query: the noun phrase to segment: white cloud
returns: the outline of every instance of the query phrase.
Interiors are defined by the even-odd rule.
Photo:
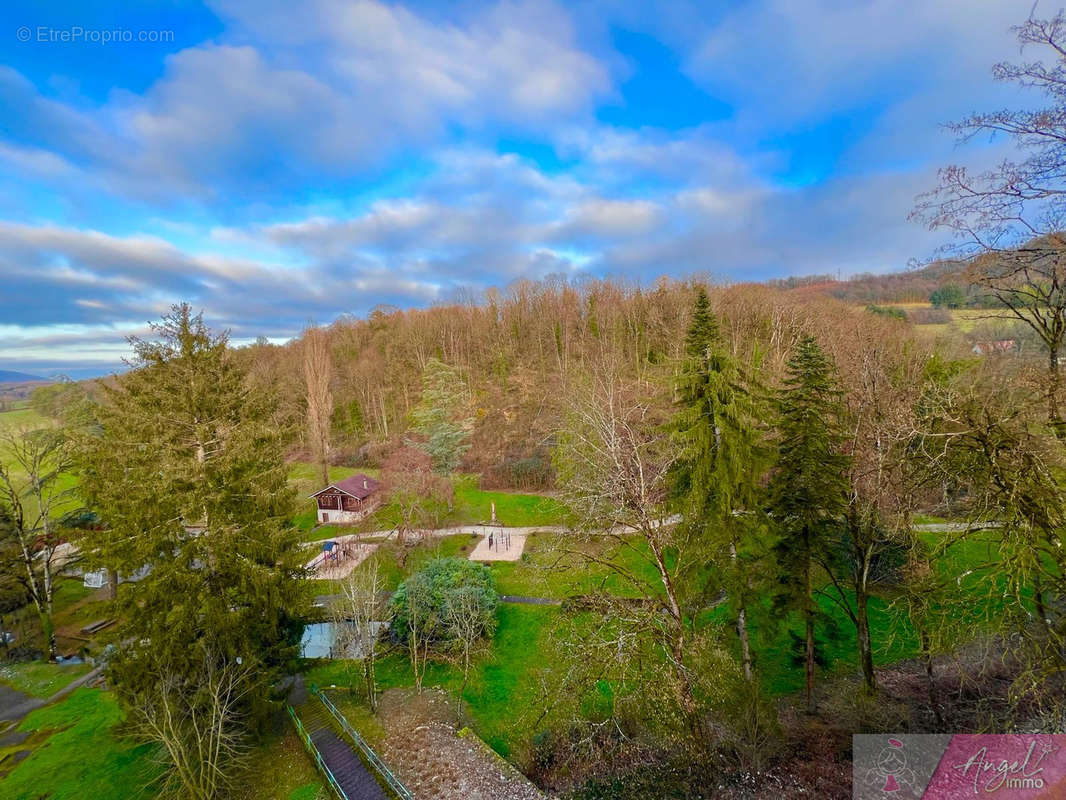
[[[456,124],[475,131],[493,127],[536,132],[568,119],[588,117],[594,99],[612,91],[607,68],[580,47],[567,14],[549,2],[494,5],[470,15],[460,24],[433,20],[402,7],[371,1],[314,0],[300,4],[232,1],[217,4],[230,23],[218,40],[182,50],[168,57],[163,75],[142,94],[115,91],[107,103],[94,109],[46,99],[13,70],[0,71],[0,96],[27,118],[18,126],[34,147],[0,142],[0,159],[17,162],[19,170],[55,180],[82,161],[97,178],[97,187],[166,204],[178,197],[206,202],[224,195],[273,195],[317,180],[327,182],[381,166],[384,159],[405,147],[432,144]]]
[[[732,11],[705,31],[688,53],[687,69],[706,86],[731,98],[744,98],[741,113],[748,123],[764,127],[846,110],[851,104],[932,89],[947,99],[960,96],[958,78],[970,82],[988,74],[992,63],[1017,53],[1008,28],[1023,21],[1032,6],[1012,0],[937,0],[848,0],[756,0]]]

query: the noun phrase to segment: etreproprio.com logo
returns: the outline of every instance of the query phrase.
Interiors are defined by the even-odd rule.
[[[64,27],[22,25],[16,29],[16,39],[20,42],[50,44],[97,44],[146,43],[168,43],[174,41],[174,31],[161,29],[91,28],[76,25]]]

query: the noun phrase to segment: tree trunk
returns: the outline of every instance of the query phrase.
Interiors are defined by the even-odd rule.
[[[1049,345],[1048,375],[1049,379],[1048,388],[1048,407],[1049,421],[1056,436],[1060,439],[1066,439],[1066,423],[1062,419],[1059,404],[1059,396],[1061,388],[1061,377],[1058,345]]]
[[[376,696],[376,687],[374,653],[369,653],[364,656],[364,675],[366,690],[367,700],[369,707],[372,712],[376,711],[377,707]]]
[[[806,683],[805,685],[807,714],[813,714],[815,710],[813,691],[814,684],[815,664],[814,612],[813,593],[813,571],[809,558],[806,567],[805,630],[806,637],[805,658]]]
[[[694,731],[698,733],[699,725],[695,717],[696,705],[691,686],[684,664],[684,622],[675,588],[663,556],[661,548],[654,542],[650,532],[645,530],[644,537],[652,551],[669,604],[669,611],[678,629],[671,648],[682,708],[690,717]]]
[[[112,601],[117,600],[117,588],[119,580],[119,576],[117,570],[108,570],[108,599]]]
[[[865,689],[868,693],[872,694],[876,692],[876,675],[872,655],[872,648],[868,614],[868,604],[869,598],[865,588],[861,583],[856,586],[856,621],[858,645]]]
[[[41,624],[46,644],[48,661],[53,663],[57,661],[57,646],[54,625],[52,621],[50,610],[41,605],[38,609]]]
[[[1034,600],[1035,610],[1040,622],[1040,626],[1045,635],[1050,636],[1051,632],[1047,610],[1045,603],[1041,580],[1039,570],[1034,576]]]
[[[750,644],[746,619],[746,605],[741,597],[737,618],[737,632],[741,647],[743,669],[746,681],[751,682],[753,678]],[[736,573],[737,551],[735,541],[730,543],[730,556]]]
[[[746,621],[746,608],[742,604],[738,612],[737,623],[737,629],[741,647],[742,662],[745,680],[749,682],[753,681],[753,675],[752,662],[749,638]]]
[[[469,650],[464,651],[463,680],[458,694],[457,711],[457,725],[462,725],[462,713],[465,690],[467,686],[469,670]]]
[[[929,638],[924,626],[920,631],[920,644],[925,663],[925,671],[928,703],[934,714],[938,727],[942,727],[944,722],[937,698],[934,675],[934,667]]]

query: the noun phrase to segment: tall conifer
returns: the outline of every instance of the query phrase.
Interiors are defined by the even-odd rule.
[[[747,596],[751,588],[751,564],[755,556],[753,535],[758,525],[758,482],[766,463],[758,429],[757,404],[737,363],[725,345],[705,292],[699,289],[685,343],[685,353],[678,375],[676,398],[678,407],[674,423],[681,451],[672,474],[673,492],[683,514],[683,524],[705,545],[715,584],[724,590],[735,616],[745,676],[752,680],[751,652],[747,630]]]
[[[813,712],[813,689],[816,660],[815,624],[818,614],[814,599],[818,562],[831,546],[832,526],[839,523],[847,504],[847,476],[848,460],[842,449],[844,441],[842,393],[833,363],[812,336],[806,335],[796,344],[788,361],[786,377],[777,399],[778,423],[778,462],[769,487],[771,515],[777,524],[779,535],[774,547],[778,568],[778,606],[798,609],[804,618],[804,653],[807,707]]]
[[[226,335],[215,335],[183,304],[154,326],[155,340],[134,340],[133,369],[117,379],[99,410],[100,426],[82,441],[81,488],[106,526],[88,535],[82,546],[91,560],[124,576],[140,576],[140,580],[121,585],[117,600],[122,625],[117,638],[122,643],[111,662],[110,679],[126,705],[149,703],[162,671],[188,682],[188,703],[197,703],[196,678],[209,662],[218,668],[240,663],[258,687],[246,693],[242,716],[255,719],[265,710],[269,687],[293,665],[302,631],[303,593],[300,580],[303,559],[297,536],[289,523],[293,507],[273,397],[250,390],[245,372],[228,348]]]

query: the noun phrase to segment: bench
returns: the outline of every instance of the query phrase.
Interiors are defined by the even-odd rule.
[[[109,619],[99,620],[91,623],[81,628],[80,632],[84,634],[94,634],[114,624],[117,620],[113,619]]]

